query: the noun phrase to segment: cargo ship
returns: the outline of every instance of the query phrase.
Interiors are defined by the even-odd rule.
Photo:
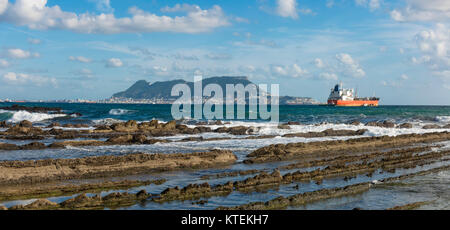
[[[332,90],[331,88],[331,93],[328,99],[328,105],[333,106],[378,106],[379,104],[380,98],[374,97],[369,97],[361,98],[357,96],[354,89],[344,89],[342,83],[336,85]]]

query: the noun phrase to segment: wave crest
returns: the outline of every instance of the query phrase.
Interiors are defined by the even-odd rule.
[[[32,113],[25,111],[10,111],[0,110],[0,113],[4,114],[8,114],[8,118],[9,116],[8,122],[15,123],[22,122],[20,121],[27,120],[31,122],[37,122],[41,121],[48,120],[59,117],[64,117],[67,115],[65,114],[56,114],[36,113]]]
[[[136,112],[132,110],[120,109],[111,109],[109,112],[110,115],[114,115],[116,116],[128,114],[130,114]]]

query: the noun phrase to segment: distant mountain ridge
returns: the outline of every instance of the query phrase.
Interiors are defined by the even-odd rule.
[[[188,82],[184,80],[176,80],[160,82],[156,82],[152,84],[144,80],[138,81],[128,89],[126,91],[114,94],[113,97],[116,98],[144,99],[176,99],[179,97],[172,97],[171,94],[172,87],[178,84],[187,84],[191,89],[192,94],[194,87],[194,82]],[[210,78],[203,79],[203,87],[209,84],[217,84],[225,89],[227,84],[243,84],[245,87],[249,84],[254,84],[246,77],[214,77]]]
[[[132,100],[146,100],[153,101],[156,103],[170,103],[179,98],[171,96],[171,91],[174,86],[178,84],[187,84],[191,89],[192,94],[194,91],[194,83],[179,79],[180,80],[175,80],[151,83],[144,80],[140,80],[138,81],[125,91],[114,94],[110,100],[122,101],[127,99]],[[237,76],[233,77],[226,76],[206,78],[202,81],[203,87],[209,84],[217,84],[224,89],[224,98],[226,94],[225,90],[228,83],[234,85],[241,84],[245,86],[254,83],[244,76]],[[280,98],[280,104],[318,104],[318,102],[308,97],[296,97],[284,96]]]

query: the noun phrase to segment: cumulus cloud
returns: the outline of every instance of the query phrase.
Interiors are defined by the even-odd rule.
[[[97,10],[103,12],[110,13],[114,12],[114,10],[111,5],[110,0],[89,0],[90,2],[94,2],[96,5]]]
[[[15,49],[9,49],[6,51],[9,58],[16,59],[21,59],[36,58],[40,57],[40,54],[36,52],[35,53],[17,48],[13,48]]]
[[[315,66],[318,68],[324,68],[325,66],[325,64],[322,59],[318,58],[317,57],[314,61]]]
[[[186,12],[186,16],[178,16],[174,17],[162,16],[147,12],[136,7],[131,7],[127,12],[132,16],[128,17],[117,18],[113,13],[102,13],[97,15],[90,13],[77,14],[73,12],[63,11],[58,5],[50,6],[47,5],[47,0],[17,0],[13,3],[10,3],[4,8],[5,0],[0,0],[0,7],[4,7],[3,13],[0,16],[0,22],[6,22],[21,26],[25,26],[31,29],[44,30],[69,30],[74,32],[83,33],[115,34],[120,33],[140,33],[163,32],[190,33],[198,33],[207,32],[216,28],[229,25],[228,20],[220,6],[215,5],[211,8],[206,10],[196,7],[196,10]]]
[[[444,21],[450,19],[450,1],[446,0],[425,0],[427,1],[419,0],[406,0],[406,6],[401,9],[395,9],[390,12],[391,18],[397,21]]]
[[[352,58],[351,55],[345,53],[341,53],[336,55],[336,59],[338,60],[341,72],[342,72],[347,75],[358,78],[364,77],[366,74],[364,70],[362,68],[357,61]]]
[[[416,35],[416,41],[417,47],[422,54],[422,56],[412,58],[413,63],[418,64],[427,63],[431,68],[436,69],[445,69],[450,67],[450,59],[448,55],[450,48],[450,30],[443,24],[437,24],[434,29],[426,30],[421,31],[420,33]]]
[[[175,6],[171,7],[167,6],[161,9],[161,11],[167,13],[184,12],[190,12],[201,11],[201,9],[200,7],[196,5],[184,4],[176,4]]]
[[[0,68],[5,68],[10,66],[10,63],[8,61],[1,59],[0,60]]]
[[[53,78],[38,76],[21,73],[7,72],[9,73],[4,74],[3,77],[3,81],[9,84],[20,85],[31,84],[37,86],[44,86],[48,84],[50,84],[55,87],[57,86],[57,82],[55,78]]]
[[[69,60],[73,61],[77,61],[83,63],[90,63],[92,60],[88,58],[81,56],[71,56],[70,55]]]
[[[297,7],[297,1],[295,0],[277,0],[277,14],[283,17],[289,17],[294,19],[298,18]]]
[[[374,11],[380,8],[381,4],[381,0],[355,0],[356,5],[366,7],[370,9],[372,11]]]
[[[297,78],[306,76],[308,73],[308,71],[302,68],[296,64],[294,64],[290,66],[276,65],[272,65],[271,67],[271,71],[272,75],[276,76],[285,77],[292,77]]]
[[[108,60],[106,64],[107,67],[121,67],[123,66],[123,62],[120,59],[116,58],[112,58]]]

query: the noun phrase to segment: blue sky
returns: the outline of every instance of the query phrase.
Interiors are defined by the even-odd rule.
[[[400,0],[396,1],[380,0],[205,0],[189,1],[159,0],[82,0],[78,1],[60,0],[0,0],[0,98],[25,99],[103,99],[127,88],[136,81],[142,79],[152,82],[182,78],[192,81],[194,73],[201,73],[204,77],[217,76],[247,76],[256,83],[280,84],[280,95],[309,96],[325,102],[332,86],[341,80],[347,87],[358,87],[361,96],[381,96],[383,104],[450,104],[450,31],[448,25],[450,18],[450,0]]]

